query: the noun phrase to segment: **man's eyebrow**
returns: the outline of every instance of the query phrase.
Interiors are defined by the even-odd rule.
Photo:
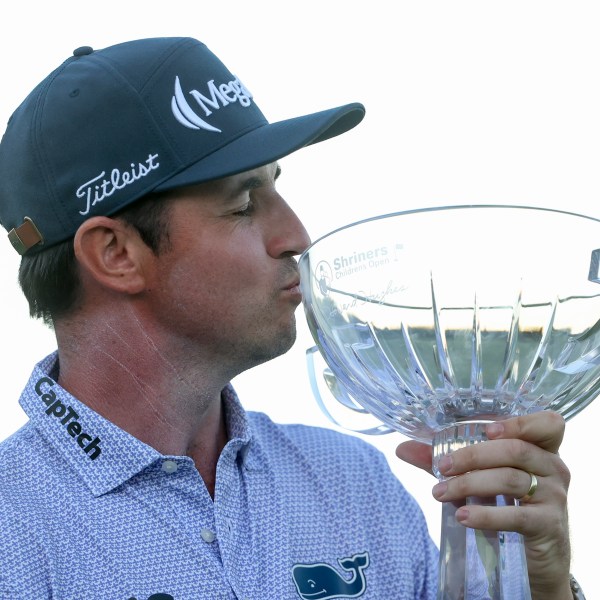
[[[252,176],[240,182],[239,191],[246,191],[250,190],[255,189],[264,185],[265,183],[265,179],[261,177],[257,176]]]
[[[268,179],[260,176],[251,176],[241,182],[238,189],[240,192],[247,191],[261,187],[268,183]],[[277,163],[276,170],[274,176],[274,180],[277,180],[281,173],[281,168]]]

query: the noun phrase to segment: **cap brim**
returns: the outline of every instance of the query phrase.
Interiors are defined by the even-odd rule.
[[[301,148],[339,135],[353,128],[361,122],[365,113],[365,107],[358,102],[299,117],[261,126],[243,135],[207,156],[200,159],[156,187],[154,191],[164,191],[179,187],[192,185],[233,175],[269,164]]]

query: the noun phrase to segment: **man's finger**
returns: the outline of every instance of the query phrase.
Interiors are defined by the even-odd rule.
[[[408,441],[400,444],[396,450],[396,455],[402,460],[426,471],[432,475],[432,449],[431,445],[413,441]]]
[[[557,453],[564,436],[565,424],[564,417],[553,411],[545,410],[542,411],[489,424],[486,428],[486,432],[489,439],[500,439],[515,438],[532,443],[541,448],[550,452]]]

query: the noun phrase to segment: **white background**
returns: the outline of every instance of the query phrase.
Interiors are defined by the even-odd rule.
[[[0,27],[0,120],[2,124],[33,86],[80,45],[100,47],[139,37],[188,35],[202,40],[243,80],[270,121],[359,100],[368,107],[364,123],[347,135],[299,152],[282,161],[281,190],[315,238],[340,225],[381,213],[444,204],[487,203],[523,204],[572,210],[599,217],[600,177],[600,9],[595,1],[397,1],[307,0],[296,3],[264,0],[218,2],[70,2],[58,0],[51,2],[25,2],[4,6]],[[35,362],[54,348],[52,333],[29,319],[26,305],[15,282],[18,258],[4,237],[0,242],[1,375],[0,440],[26,421],[16,399]],[[572,471],[570,509],[574,559],[573,569],[589,599],[598,596],[597,539],[600,528],[594,492],[596,421],[600,415],[600,401],[569,423],[562,453]],[[247,408],[267,411],[277,421],[327,424],[312,401],[303,353],[312,343],[299,310],[299,339],[294,349],[284,357],[240,377],[236,383]],[[399,477],[423,505],[433,536],[438,539],[439,506],[430,496],[433,479],[394,459],[393,450],[401,436],[369,440],[381,446]]]

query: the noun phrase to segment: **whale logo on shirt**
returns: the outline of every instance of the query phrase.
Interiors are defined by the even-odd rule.
[[[364,571],[369,565],[369,554],[365,552],[356,554],[348,558],[338,559],[338,563],[344,570],[352,573],[352,577],[348,579],[343,576],[333,567],[325,563],[307,564],[297,564],[293,566],[292,574],[299,596],[304,600],[329,600],[347,598],[358,598],[364,594],[367,586]]]

